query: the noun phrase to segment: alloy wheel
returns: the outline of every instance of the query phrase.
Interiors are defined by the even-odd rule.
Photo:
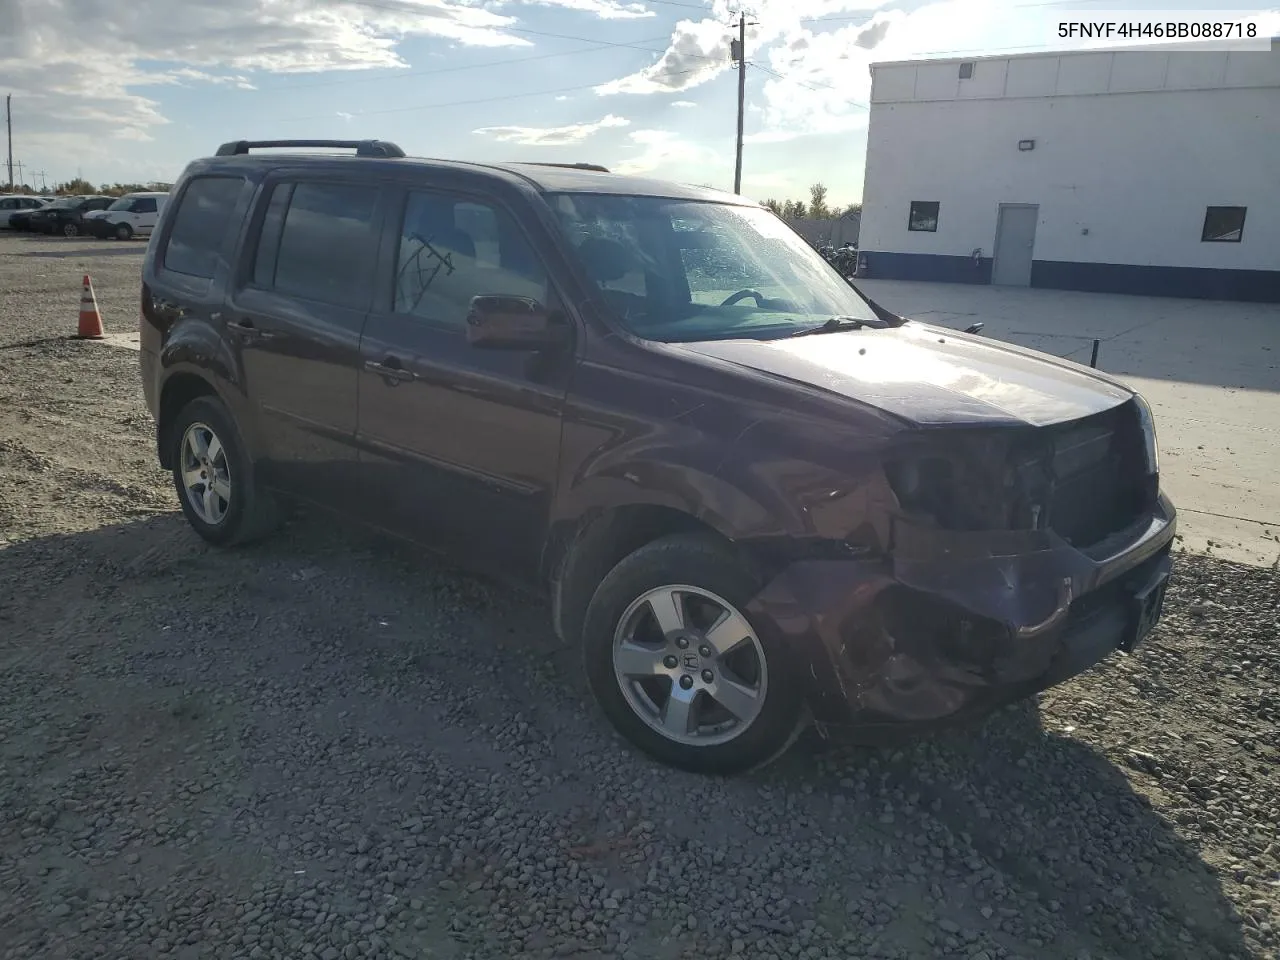
[[[761,642],[744,616],[722,597],[700,587],[675,583],[649,590],[631,603],[621,617],[614,635],[612,656],[615,677],[629,707],[649,727],[667,739],[684,745],[707,746],[729,742],[744,732],[762,712],[768,687],[767,663]]]
[[[182,481],[189,505],[201,521],[212,526],[219,524],[225,517],[230,506],[232,481],[225,447],[211,428],[202,422],[194,422],[185,430],[180,452]]]

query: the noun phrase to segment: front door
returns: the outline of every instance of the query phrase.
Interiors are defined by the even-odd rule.
[[[558,465],[561,412],[573,356],[571,344],[543,351],[486,349],[469,345],[464,326],[473,296],[503,294],[532,297],[547,305],[556,297],[532,242],[498,201],[408,189],[391,218],[378,277],[390,295],[371,312],[361,343],[358,438],[363,474],[375,485],[366,503],[371,521],[390,530],[406,533],[472,567],[503,576],[526,580],[537,572]]]
[[[1023,204],[1000,204],[992,278],[992,284],[1014,286],[1030,286],[1034,244],[1039,206]]]
[[[145,197],[134,200],[129,211],[129,221],[135,234],[145,236],[151,233],[158,219],[158,205],[155,197]]]
[[[382,191],[364,179],[295,182],[285,179],[267,182],[254,218],[239,283],[228,299],[227,337],[237,351],[244,392],[255,405],[257,433],[267,482],[322,504],[346,503],[356,479],[355,431],[360,337],[370,303]]]

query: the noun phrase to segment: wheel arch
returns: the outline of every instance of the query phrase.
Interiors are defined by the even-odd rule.
[[[191,370],[181,370],[175,372],[166,379],[162,387],[159,400],[156,433],[157,451],[160,464],[166,471],[174,468],[170,432],[174,421],[181,410],[198,397],[211,396],[221,400],[220,394],[209,379]]]
[[[601,580],[626,556],[645,545],[667,536],[684,533],[701,533],[737,551],[739,547],[728,534],[704,517],[661,503],[636,503],[593,511],[574,523],[562,524],[551,538],[544,564],[550,584],[553,623],[557,634],[564,642],[573,643],[580,637],[588,606]]]

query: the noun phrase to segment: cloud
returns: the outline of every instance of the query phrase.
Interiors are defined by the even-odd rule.
[[[478,128],[472,133],[489,136],[501,142],[509,142],[530,146],[555,146],[579,143],[603,129],[629,126],[631,121],[626,118],[608,114],[599,121],[547,128],[516,126],[501,126]]]
[[[657,129],[640,129],[630,133],[628,139],[640,148],[639,152],[610,167],[620,173],[634,175],[661,171],[663,178],[678,179],[681,171],[686,170],[692,173],[695,166],[699,175],[703,175],[708,164],[714,164],[721,159],[717,152],[709,148],[684,139],[674,132]]]
[[[696,107],[696,103],[688,100],[676,100],[671,103],[671,106],[677,108],[692,108]]]
[[[413,36],[438,36],[469,47],[531,46],[528,40],[505,31],[515,19],[463,0],[313,0],[135,0],[0,0],[0,89],[13,94],[15,138],[20,130],[23,161],[55,167],[58,163],[102,167],[117,163],[119,151],[111,148],[110,139],[147,140],[168,120],[145,92],[147,87],[210,84],[252,89],[251,72],[292,73],[408,66],[397,52],[398,43]],[[564,0],[576,4],[613,0]]]
[[[723,20],[706,19],[699,21],[680,20],[665,52],[651,65],[631,74],[595,87],[596,93],[602,95],[625,94],[645,94],[682,91],[700,85],[729,69],[729,32]]]
[[[618,0],[500,0],[489,6],[502,6],[509,2],[515,2],[539,6],[548,6],[592,14],[602,19],[634,19],[655,17],[656,13],[637,2],[618,2]]]

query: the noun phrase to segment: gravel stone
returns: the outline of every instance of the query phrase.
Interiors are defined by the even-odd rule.
[[[476,960],[565,956],[638,958],[965,958],[969,960],[1276,957],[1280,952],[1280,573],[1181,554],[1160,628],[1142,647],[973,728],[877,749],[829,746],[810,738],[765,772],[725,782],[661,769],[622,746],[586,698],[575,659],[552,635],[545,606],[440,565],[423,554],[300,508],[274,540],[240,550],[210,550],[184,525],[167,475],[156,466],[153,426],[142,402],[136,352],[68,340],[84,271],[91,273],[109,332],[135,326],[142,245],[0,236],[0,685],[0,960],[148,956],[265,960],[441,957]]]

